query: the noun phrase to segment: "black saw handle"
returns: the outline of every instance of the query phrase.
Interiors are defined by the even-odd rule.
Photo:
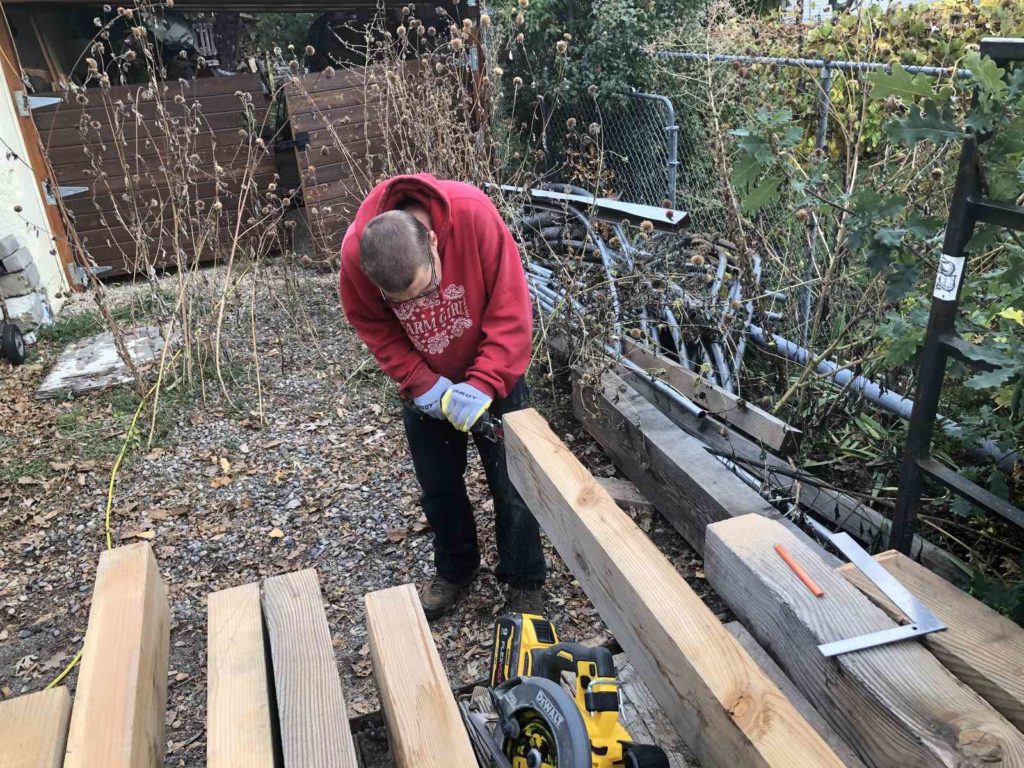
[[[564,642],[531,651],[531,674],[542,677],[557,683],[560,679],[560,673],[564,671],[591,677],[616,678],[616,672],[612,653],[606,647],[600,646],[593,647],[571,642]],[[593,664],[593,669],[581,671],[580,664]]]

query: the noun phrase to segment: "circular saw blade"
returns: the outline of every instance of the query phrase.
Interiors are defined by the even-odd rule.
[[[514,768],[591,768],[590,741],[584,720],[573,699],[561,686],[547,679],[536,677],[511,679],[494,691],[500,702],[498,709],[509,728],[504,733],[503,750]]]

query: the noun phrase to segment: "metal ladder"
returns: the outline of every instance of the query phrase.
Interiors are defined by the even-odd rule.
[[[955,333],[955,325],[966,268],[966,248],[978,222],[1024,231],[1024,206],[984,199],[984,182],[977,144],[987,138],[971,134],[964,140],[932,301],[918,373],[916,396],[910,420],[889,544],[894,549],[909,554],[919,509],[925,476],[931,478],[977,506],[1024,528],[1024,511],[962,476],[931,456],[931,444],[947,362],[950,356],[978,370],[993,370],[998,367],[980,359],[973,345]],[[1015,61],[1024,61],[1024,39],[985,38],[981,43],[981,52],[1002,66]]]

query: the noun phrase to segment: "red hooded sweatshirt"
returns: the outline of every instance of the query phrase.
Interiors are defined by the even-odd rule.
[[[494,205],[480,189],[466,183],[438,180],[428,174],[396,176],[376,186],[361,205],[343,240],[339,291],[344,312],[385,373],[397,382],[403,396],[416,397],[427,391],[442,374],[456,383],[466,381],[492,398],[504,398],[528,367],[531,353],[532,309],[522,264],[516,243]],[[401,201],[415,201],[428,211],[437,237],[441,268],[440,291],[417,308],[413,304],[391,307],[360,267],[360,240],[366,224],[376,215],[395,208]]]

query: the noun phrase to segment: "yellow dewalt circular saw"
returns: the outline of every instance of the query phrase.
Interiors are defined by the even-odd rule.
[[[669,768],[665,752],[657,746],[635,744],[620,721],[619,687],[612,655],[607,648],[559,642],[554,626],[541,615],[511,614],[500,618],[495,624],[490,686],[460,706],[478,758],[485,768]],[[575,675],[573,694],[562,683],[563,672]]]

